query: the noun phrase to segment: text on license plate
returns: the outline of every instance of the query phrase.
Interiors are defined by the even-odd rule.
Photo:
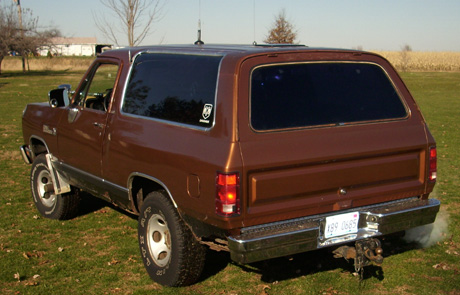
[[[326,239],[332,237],[340,236],[351,233],[356,233],[358,230],[359,212],[352,212],[350,213],[343,214],[327,217],[326,216],[325,230],[324,234]]]

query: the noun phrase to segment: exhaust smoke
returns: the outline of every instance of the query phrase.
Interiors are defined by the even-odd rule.
[[[444,238],[448,236],[448,223],[449,217],[446,211],[441,209],[437,215],[436,219],[434,223],[414,228],[406,231],[406,233],[403,239],[407,242],[416,242],[424,248],[429,247],[444,239]]]

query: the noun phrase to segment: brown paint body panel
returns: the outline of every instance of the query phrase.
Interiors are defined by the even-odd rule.
[[[25,114],[23,121],[24,140],[28,145],[32,136],[42,138],[59,160],[127,191],[132,175],[144,175],[160,181],[170,193],[182,214],[224,230],[233,231],[244,227],[363,206],[415,196],[427,197],[435,184],[426,182],[428,150],[435,143],[414,100],[396,72],[386,60],[374,54],[342,50],[310,49],[302,47],[283,48],[202,46],[173,47],[169,46],[117,50],[104,53],[96,60],[116,59],[121,65],[110,109],[101,120],[104,130],[91,129],[72,129],[58,123],[67,120],[68,108],[52,108],[45,105],[31,106]],[[397,120],[335,126],[320,126],[268,132],[257,132],[251,127],[249,99],[251,72],[257,66],[270,64],[304,62],[325,62],[329,61],[373,63],[381,67],[392,81],[407,110],[407,117]],[[121,112],[124,91],[131,69],[131,59],[141,52],[170,52],[176,54],[210,54],[223,56],[219,71],[213,127],[205,130],[151,119],[127,115]],[[215,214],[215,177],[217,172],[239,172],[241,181],[241,216],[222,217]],[[57,138],[42,132],[41,125],[47,122],[58,129]],[[132,206],[126,192],[125,206]]]
[[[393,69],[387,62],[372,55],[357,55],[335,52],[315,52],[307,54],[287,55],[280,54],[276,57],[258,56],[246,60],[242,65],[239,80],[239,109],[238,116],[240,129],[241,147],[244,162],[245,188],[245,225],[249,226],[352,208],[419,195],[426,193],[426,153],[428,145],[434,145],[434,141],[427,142],[426,127],[415,103],[404,85]],[[404,119],[342,126],[317,126],[277,132],[256,132],[250,128],[250,111],[248,98],[251,69],[263,64],[290,63],[294,60],[308,62],[329,61],[345,62],[352,61],[374,63],[382,67],[390,78],[407,108],[408,117]],[[345,196],[338,193],[342,188],[346,191]]]
[[[412,185],[420,185],[419,176],[419,154],[414,154],[409,154],[385,156],[363,160],[346,161],[338,163],[331,163],[319,164],[301,168],[288,169],[272,172],[264,172],[251,174],[250,178],[251,184],[250,193],[251,197],[250,202],[251,206],[256,206],[260,205],[281,199],[286,201],[286,197],[293,198],[318,194],[335,198],[337,197],[339,188],[346,188],[348,192],[345,196],[339,196],[341,200],[352,191],[377,186],[380,184],[385,185],[399,183],[409,183]]]

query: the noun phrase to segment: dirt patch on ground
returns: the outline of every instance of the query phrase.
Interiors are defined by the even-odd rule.
[[[2,151],[0,154],[0,161],[17,161],[21,160],[21,155],[19,151]]]

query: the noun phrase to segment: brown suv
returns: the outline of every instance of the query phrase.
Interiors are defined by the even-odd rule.
[[[72,218],[77,213],[80,189],[139,215],[139,246],[145,266],[152,279],[164,285],[177,286],[191,284],[198,279],[203,267],[206,248],[230,251],[233,261],[247,263],[333,246],[337,257],[355,258],[357,270],[371,262],[382,263],[381,246],[377,237],[433,222],[439,209],[439,200],[427,198],[436,181],[436,151],[435,142],[412,96],[392,66],[379,55],[358,51],[307,48],[303,46],[231,46],[192,45],[130,48],[105,52],[97,57],[73,93],[68,84],[50,92],[50,103],[29,104],[23,114],[23,133],[25,145],[21,147],[25,161],[32,164],[31,187],[35,204],[43,216],[58,219]]]

